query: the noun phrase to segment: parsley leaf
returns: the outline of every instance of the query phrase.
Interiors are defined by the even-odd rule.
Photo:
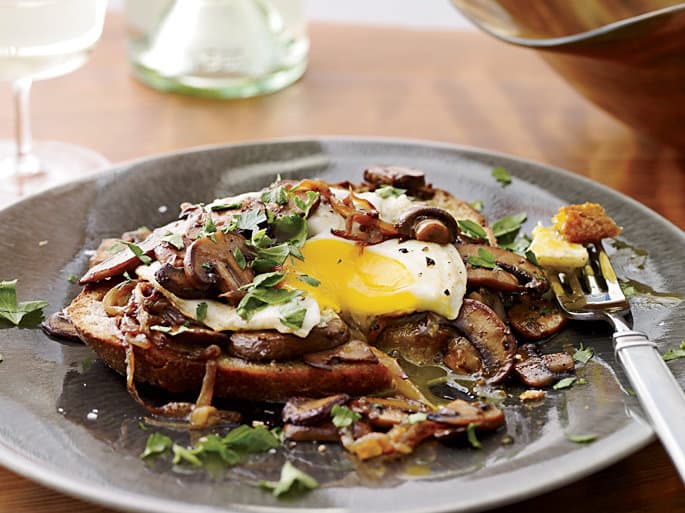
[[[205,319],[207,314],[208,308],[208,304],[205,302],[201,302],[197,305],[196,310],[196,318],[198,322],[203,322]]]
[[[540,267],[540,265],[538,261],[536,256],[533,251],[529,250],[525,251],[525,256],[528,261],[537,266]]]
[[[319,193],[312,191],[306,191],[306,200],[301,199],[299,196],[295,195],[293,196],[293,200],[295,204],[303,213],[305,218],[309,215],[310,210],[319,197]]]
[[[287,303],[280,308],[281,317],[279,319],[281,323],[290,328],[296,330],[302,327],[307,310],[305,308],[299,307],[297,303],[291,302],[292,303]]]
[[[506,169],[501,166],[499,166],[492,169],[491,174],[504,188],[512,183],[512,179],[510,175]]]
[[[248,292],[241,300],[237,307],[237,313],[244,319],[249,318],[255,311],[268,305],[276,305],[288,303],[303,292],[299,290],[292,290],[274,287],[284,279],[285,274],[280,272],[270,272],[257,275],[254,280],[242,288],[248,288]]]
[[[474,423],[469,423],[467,427],[467,438],[470,444],[473,448],[480,449],[482,448],[482,445],[478,439],[476,435],[476,429],[477,425]]]
[[[285,274],[281,272],[270,272],[257,275],[250,284],[242,287],[246,288],[269,287],[273,287],[281,282],[285,278]]]
[[[237,265],[238,265],[241,270],[245,270],[246,266],[247,266],[247,262],[245,257],[241,250],[237,247],[235,247],[232,252]]]
[[[591,443],[597,439],[597,434],[577,434],[565,433],[566,438],[570,441],[576,443]]]
[[[280,241],[285,241],[295,245],[302,246],[306,240],[307,236],[307,223],[304,217],[298,214],[289,214],[284,216],[276,218],[271,224],[274,236]]]
[[[338,428],[347,427],[351,425],[355,422],[361,419],[361,415],[345,406],[335,405],[331,411],[331,415],[333,424]]]
[[[417,412],[409,415],[408,415],[407,419],[410,425],[411,424],[415,424],[427,420],[427,414],[422,412]]]
[[[279,205],[284,205],[288,203],[289,196],[288,191],[284,186],[277,186],[262,193],[261,198],[262,203],[275,203]]]
[[[183,238],[181,234],[169,232],[164,236],[161,240],[170,244],[176,248],[176,249],[180,250],[184,249],[184,243]]]
[[[271,491],[274,496],[279,497],[287,493],[292,494],[305,492],[317,488],[320,484],[312,477],[295,467],[290,461],[286,461],[281,470],[280,480],[277,482],[261,481],[260,486]]]
[[[480,239],[487,240],[487,234],[483,227],[477,223],[471,220],[464,219],[462,220],[458,220],[457,223],[460,230],[463,234],[470,238],[479,240]]]
[[[70,283],[75,284],[77,283],[78,279],[78,277],[74,274],[70,274],[67,279]]]
[[[134,243],[122,241],[143,264],[148,265],[152,262],[152,259],[144,253],[140,247]]]
[[[497,264],[495,257],[490,252],[483,248],[478,248],[478,256],[469,255],[467,258],[467,262],[474,267],[480,267],[490,269],[494,269]]]
[[[679,348],[673,348],[668,350],[663,356],[663,361],[668,361],[680,358],[685,358],[685,340],[680,343]]]
[[[573,359],[576,361],[585,364],[593,357],[594,353],[593,349],[590,347],[584,347],[582,343],[581,343],[579,348],[574,350]]]
[[[476,200],[476,201],[469,203],[469,206],[478,212],[482,212],[484,208],[484,202],[481,200]]]
[[[152,456],[159,455],[171,449],[173,443],[171,438],[165,435],[158,433],[153,433],[147,438],[146,447],[139,457],[143,459]]]
[[[202,467],[202,461],[198,458],[196,450],[186,448],[177,444],[172,444],[172,450],[174,457],[172,463],[176,465],[184,462],[189,464],[195,467]]]
[[[502,245],[513,244],[522,224],[526,221],[528,215],[524,212],[523,212],[509,216],[506,216],[495,221],[491,226],[494,234],[499,244]]]
[[[303,282],[313,287],[317,287],[322,283],[318,280],[308,275],[304,274],[298,276],[298,279]]]
[[[19,325],[22,320],[25,316],[34,312],[40,312],[42,316],[42,311],[49,303],[45,301],[30,301],[18,303],[16,295],[16,288],[17,280],[0,281],[0,318],[3,318],[15,325]]]
[[[262,426],[251,427],[247,425],[242,425],[235,428],[222,438],[222,443],[228,447],[238,452],[247,453],[254,453],[265,452],[271,449],[278,447],[280,443],[279,439],[270,431],[266,427]]]
[[[568,377],[560,380],[551,387],[555,390],[560,390],[570,388],[576,381],[576,377]]]
[[[259,225],[267,220],[266,214],[264,212],[261,208],[254,208],[237,216],[237,228],[241,230],[249,231],[253,232],[259,229]]]
[[[386,199],[392,196],[394,197],[398,197],[406,193],[406,189],[399,188],[389,185],[382,185],[376,189],[375,192],[381,199]]]
[[[235,451],[230,449],[224,442],[222,438],[215,434],[211,434],[202,438],[196,446],[197,455],[215,454],[219,456],[222,461],[229,465],[234,465],[240,462],[241,456]]]

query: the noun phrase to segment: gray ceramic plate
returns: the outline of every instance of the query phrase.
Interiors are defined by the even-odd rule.
[[[392,463],[358,463],[334,448],[322,455],[310,444],[253,459],[216,481],[204,473],[178,474],[163,462],[150,466],[138,458],[148,434],[137,427],[143,412],[127,395],[122,378],[107,369],[83,346],[53,341],[36,329],[0,329],[0,348],[5,360],[0,365],[0,463],[19,473],[57,489],[96,502],[128,510],[171,513],[193,511],[272,511],[295,507],[329,511],[402,512],[430,512],[478,510],[521,499],[571,481],[606,466],[645,445],[653,437],[635,401],[620,385],[623,379],[612,358],[608,327],[595,324],[571,327],[548,344],[548,351],[583,343],[594,347],[598,355],[580,372],[589,384],[550,393],[544,404],[534,407],[518,404],[515,389],[506,403],[507,431],[515,443],[502,445],[503,431],[484,439],[483,450],[427,444],[409,458]],[[180,201],[199,202],[263,186],[278,173],[285,177],[319,176],[331,180],[360,180],[365,165],[389,163],[424,169],[433,183],[471,201],[482,199],[489,219],[524,210],[528,213],[527,232],[538,219],[547,220],[561,204],[588,200],[602,203],[626,229],[613,257],[620,275],[650,284],[655,290],[685,291],[681,259],[685,251],[683,232],[641,205],[600,185],[559,170],[487,152],[444,145],[392,140],[308,139],[216,147],[151,158],[118,167],[110,173],[43,193],[0,212],[0,279],[18,278],[20,299],[48,299],[48,313],[62,308],[79,290],[67,278],[86,269],[87,250],[95,248],[99,240],[142,225],[155,226],[174,218]],[[675,346],[685,332],[685,304],[664,297],[640,296],[634,302],[636,324],[663,348]],[[322,488],[294,501],[280,501],[254,486],[255,479],[275,479],[285,457],[320,480]],[[491,168],[504,165],[513,177],[513,184],[504,188],[491,177]],[[572,444],[563,433],[599,435],[591,445]],[[671,368],[685,385],[685,361],[674,361]],[[187,434],[174,433],[178,441],[188,443]]]

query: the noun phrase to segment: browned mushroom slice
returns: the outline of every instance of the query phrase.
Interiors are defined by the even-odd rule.
[[[467,278],[469,287],[483,287],[510,292],[529,292],[537,294],[542,294],[550,287],[542,269],[530,262],[526,258],[506,249],[496,247],[474,244],[459,244],[457,248],[467,267]],[[493,269],[487,269],[480,267],[475,267],[469,263],[469,257],[479,258],[479,250],[483,250],[494,257],[497,267]],[[514,286],[514,280],[518,283]]]
[[[281,415],[283,422],[301,425],[314,425],[327,420],[330,420],[331,412],[334,406],[344,404],[349,400],[349,396],[345,394],[338,394],[332,396],[316,399],[297,397],[290,398],[284,406]]]
[[[349,330],[346,324],[339,319],[333,319],[325,325],[313,328],[307,337],[301,338],[291,334],[283,334],[273,330],[261,331],[236,332],[231,335],[228,351],[231,355],[252,361],[280,361],[289,360],[307,353],[313,353],[341,345],[349,340]]]
[[[402,398],[387,398],[363,397],[350,402],[350,408],[366,417],[371,425],[380,428],[389,428],[393,426],[407,421],[408,414],[418,412],[427,412],[431,409],[425,404],[420,402]]]
[[[489,307],[497,314],[500,319],[506,322],[507,320],[507,314],[503,303],[499,293],[484,287],[481,287],[470,292],[467,297],[475,300],[487,305]]]
[[[528,298],[524,296],[519,301],[509,308],[507,313],[510,325],[516,334],[521,337],[528,340],[539,340],[548,337],[561,330],[567,324],[567,318],[556,304],[546,299],[536,299]]]
[[[515,338],[511,334],[509,329],[490,308],[482,303],[469,299],[465,299],[459,315],[453,323],[480,353],[483,376],[487,382],[493,384],[502,381],[510,371],[514,363],[514,357],[517,346]]]
[[[444,364],[456,373],[470,375],[477,374],[482,371],[482,364],[480,354],[470,341],[464,337],[454,337],[448,344],[443,360]]]
[[[328,350],[305,354],[303,357],[304,362],[313,367],[329,369],[334,365],[344,362],[349,363],[369,362],[374,363],[378,362],[377,358],[366,343],[358,340],[350,340],[350,341]]]
[[[544,387],[552,385],[575,370],[575,362],[570,354],[563,352],[542,355],[534,344],[526,344],[519,349],[518,354],[520,359],[515,365],[514,369],[520,380],[525,384],[532,387]]]
[[[132,271],[142,263],[139,257],[135,255],[131,249],[127,247],[115,253],[105,260],[90,268],[79,281],[80,284],[94,283],[109,278],[121,275],[125,272]],[[156,229],[151,236],[144,241],[137,245],[144,255],[150,256],[161,239],[162,235]]]
[[[54,338],[78,342],[81,342],[79,335],[66,314],[65,311],[61,310],[50,315],[41,325],[42,330],[49,336]]]
[[[194,283],[189,280],[183,268],[175,267],[167,262],[159,268],[155,273],[155,278],[161,286],[170,292],[181,298],[190,299],[199,299],[207,296],[208,285],[203,288],[197,288]]]
[[[283,427],[283,434],[285,439],[293,441],[307,441],[330,442],[338,442],[340,438],[338,430],[331,422],[314,426],[305,426],[286,423]]]
[[[445,210],[436,207],[424,206],[420,206],[409,210],[402,214],[395,226],[400,233],[405,237],[414,239],[425,242],[432,242],[440,244],[446,244],[455,241],[459,231],[457,223],[453,216]]]
[[[185,272],[190,282],[198,289],[206,289],[210,287],[216,290],[219,295],[228,299],[233,304],[237,303],[244,294],[241,290],[242,286],[250,283],[254,277],[253,270],[236,260],[236,254],[241,253],[244,257],[249,253],[243,236],[236,234],[227,234],[223,232],[216,232],[210,237],[204,237],[196,240],[188,247],[184,260]]]
[[[410,195],[422,189],[425,185],[425,173],[419,170],[397,166],[373,166],[368,168],[364,172],[364,180],[367,182],[377,186],[382,185],[389,185],[400,188],[406,189]]]
[[[458,335],[455,329],[440,317],[432,313],[420,313],[401,318],[383,320],[384,328],[372,343],[377,347],[388,353],[398,352],[407,360],[416,365],[428,365],[438,363],[450,339]]]
[[[451,427],[466,428],[470,424],[475,424],[482,429],[495,429],[503,424],[505,419],[503,411],[491,404],[482,402],[468,402],[461,399],[457,399],[442,407],[436,412],[427,414],[427,418],[431,421],[447,425]]]
[[[486,219],[482,214],[477,211],[468,203],[455,197],[447,191],[440,189],[432,189],[433,193],[433,198],[429,201],[429,205],[441,208],[449,212],[456,220],[470,220],[481,226],[486,231],[488,244],[496,246],[496,238],[492,230],[487,224]]]

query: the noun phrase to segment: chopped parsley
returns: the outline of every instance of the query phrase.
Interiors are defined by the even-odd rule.
[[[468,237],[472,239],[481,240],[487,240],[487,234],[483,227],[477,223],[471,220],[465,219],[456,221],[461,232]]]
[[[585,364],[593,357],[594,353],[593,349],[590,347],[584,347],[582,343],[581,343],[579,348],[574,350],[573,359],[578,362]]]
[[[572,442],[581,444],[590,443],[597,439],[597,434],[578,434],[564,433],[567,439]]]
[[[291,301],[296,297],[303,293],[301,290],[292,290],[281,288],[274,288],[284,279],[285,274],[281,272],[270,272],[257,275],[251,283],[243,287],[249,290],[241,300],[237,307],[237,313],[244,319],[248,319],[255,311],[269,305],[279,305],[287,303]]]
[[[231,203],[213,203],[208,206],[213,211],[231,210],[240,208],[243,206],[242,202],[235,202]]]
[[[576,381],[576,377],[567,377],[560,380],[551,387],[555,390],[560,390],[570,388]]]
[[[143,264],[148,265],[152,262],[152,259],[144,253],[142,249],[137,245],[135,243],[122,241]]]
[[[314,478],[295,467],[290,461],[286,461],[281,470],[280,479],[278,482],[264,481],[259,482],[261,487],[271,491],[275,497],[280,497],[285,494],[292,495],[306,492],[316,488],[320,485]]]
[[[281,318],[279,319],[282,324],[295,330],[302,328],[302,327],[307,310],[304,308],[299,306],[294,302],[290,302],[283,305],[280,309]]]
[[[483,248],[478,248],[478,256],[469,255],[467,258],[467,262],[474,267],[480,267],[490,269],[495,269],[497,263],[495,258],[492,253],[487,250]]]
[[[77,283],[78,279],[78,277],[74,274],[70,274],[66,280],[73,284]]]
[[[177,233],[168,232],[161,240],[168,243],[173,246],[178,250],[182,250],[185,247],[182,235]],[[216,232],[216,227],[215,230]]]
[[[283,186],[277,186],[262,193],[261,198],[262,203],[274,203],[278,205],[284,205],[288,203],[289,198],[289,194],[287,189]]]
[[[422,412],[418,412],[408,415],[407,419],[409,423],[410,424],[414,424],[428,420],[427,419],[427,414]]]
[[[205,222],[205,223],[200,231],[197,236],[198,239],[205,237],[209,237],[211,240],[215,241],[214,234],[218,229],[210,215]]]
[[[335,405],[331,411],[331,416],[334,426],[339,428],[351,426],[355,422],[361,419],[361,415],[358,413],[345,406]]]
[[[195,467],[202,467],[202,461],[198,458],[196,450],[188,449],[177,444],[172,444],[172,451],[174,455],[172,462],[175,465],[186,463],[191,465]]]
[[[249,231],[253,232],[259,229],[259,225],[267,220],[267,216],[261,208],[254,208],[237,216],[237,222],[236,227],[241,230]]]
[[[207,313],[208,309],[208,304],[205,302],[201,302],[197,305],[196,310],[196,318],[198,322],[203,322],[206,318]]]
[[[506,216],[495,221],[491,226],[494,234],[500,246],[513,245],[521,226],[527,220],[527,215],[524,211],[510,216]]]
[[[663,361],[668,361],[680,358],[685,358],[685,340],[683,340],[678,348],[673,348],[668,350],[663,356]]]
[[[237,247],[235,247],[232,252],[234,259],[241,270],[245,270],[247,265],[247,262],[245,257],[242,251]]]
[[[319,197],[319,193],[312,191],[307,191],[305,201],[296,195],[293,196],[293,200],[295,204],[303,213],[305,218],[308,217],[310,210]]]
[[[144,451],[143,451],[139,457],[143,459],[152,456],[161,455],[171,449],[173,442],[171,438],[165,435],[158,433],[153,433],[148,437]]]
[[[484,204],[483,200],[476,200],[476,201],[469,203],[469,206],[478,212],[482,212],[484,208]]]
[[[508,186],[512,183],[512,179],[510,175],[506,169],[502,166],[498,166],[491,170],[491,174],[496,180],[498,182],[504,187]]]
[[[317,287],[322,283],[318,280],[308,275],[304,274],[298,276],[298,279],[303,282],[313,287]]]
[[[406,193],[406,189],[399,188],[389,185],[382,185],[376,189],[375,192],[381,199],[386,199],[390,197],[398,197]]]
[[[467,427],[467,438],[471,446],[476,449],[481,449],[482,445],[478,439],[476,435],[476,431],[477,423],[469,423]]]
[[[528,251],[525,251],[525,256],[528,261],[537,266],[540,267],[540,265],[534,252],[530,250],[526,250]]]
[[[16,289],[17,280],[0,281],[0,318],[5,319],[16,326],[20,324],[23,319],[28,315],[36,313],[42,316],[42,310],[48,305],[48,301],[35,301],[17,302]]]

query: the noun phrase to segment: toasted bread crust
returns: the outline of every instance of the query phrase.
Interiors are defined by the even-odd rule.
[[[314,368],[300,361],[261,363],[251,362],[224,354],[219,359],[214,393],[216,397],[261,401],[284,401],[295,395],[314,397],[322,397],[338,393],[362,395],[391,389],[391,374],[383,364],[370,362],[337,364],[328,369]],[[102,300],[112,284],[102,283],[85,287],[67,309],[67,313],[82,340],[109,366],[121,374],[126,374],[125,347],[122,337],[113,319],[104,312]],[[135,380],[159,386],[171,392],[199,391],[205,371],[205,359],[176,352],[168,348],[162,348],[152,345],[147,349],[133,346],[136,361]]]

